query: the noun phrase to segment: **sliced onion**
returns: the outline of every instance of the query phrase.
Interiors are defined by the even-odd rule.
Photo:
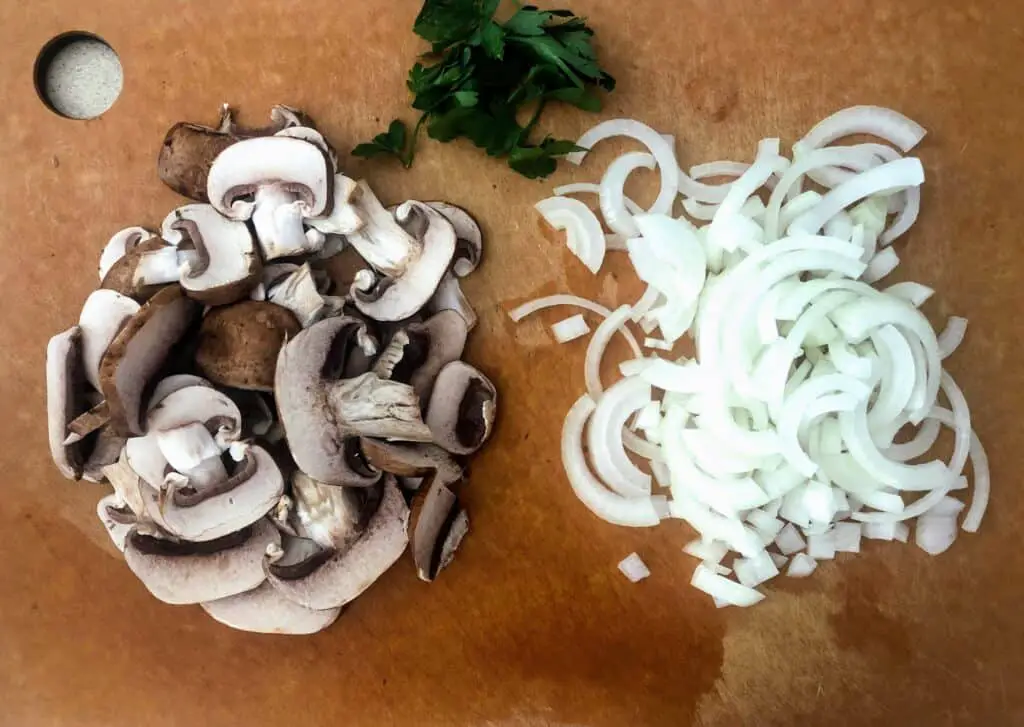
[[[573,183],[562,185],[553,189],[554,194],[560,196],[564,196],[576,194],[591,194],[600,195],[601,188],[599,184],[591,183]],[[639,214],[645,211],[640,205],[628,197],[623,196],[623,200],[627,210],[632,214]]]
[[[597,143],[605,139],[617,136],[626,136],[636,139],[645,145],[656,160],[661,173],[661,189],[655,202],[648,211],[652,213],[669,214],[678,191],[679,176],[677,163],[672,145],[659,134],[648,126],[637,121],[626,119],[618,119],[602,122],[582,135],[577,141],[577,145],[589,151]],[[566,160],[575,165],[582,163],[587,151],[580,151],[566,155]]]
[[[582,314],[577,314],[569,318],[559,321],[552,325],[552,331],[558,343],[566,343],[586,335],[591,331]]]
[[[900,261],[898,256],[893,248],[884,248],[872,257],[862,277],[863,280],[868,283],[875,283],[888,275],[896,269]]]
[[[623,305],[615,311],[608,314],[604,321],[600,324],[591,337],[586,354],[585,363],[585,378],[588,392],[595,400],[600,398],[604,388],[600,378],[600,364],[607,346],[616,331],[625,331],[634,354],[638,358],[642,356],[640,348],[633,337],[624,326],[630,316],[632,309],[630,305]]]
[[[926,133],[925,129],[912,120],[896,111],[887,108],[867,105],[849,107],[833,114],[815,125],[803,138],[800,143],[809,148],[816,148],[829,144],[837,139],[858,134],[867,134],[882,138],[905,152],[911,150],[922,140]]]
[[[934,293],[933,289],[922,284],[909,281],[894,284],[884,289],[884,293],[900,298],[909,302],[915,307],[920,308]]]
[[[536,203],[535,208],[554,229],[567,231],[567,245],[571,252],[583,262],[591,272],[596,274],[602,265],[605,253],[605,237],[599,220],[587,206],[578,200],[564,197],[552,197]]]
[[[536,299],[523,304],[509,312],[509,316],[514,322],[518,322],[527,316],[544,309],[564,305],[575,306],[593,312],[606,318],[611,315],[611,311],[603,306],[587,299],[572,295],[564,294],[557,294]],[[634,336],[627,328],[622,327],[617,330],[622,333],[634,355],[639,359],[643,356],[642,351]]]
[[[639,378],[626,378],[615,383],[601,398],[591,418],[587,433],[587,445],[596,474],[611,490],[625,497],[639,497],[651,495],[651,476],[639,470],[627,456],[623,442],[623,429],[628,418],[651,401],[651,386]]]
[[[749,163],[721,160],[722,161],[709,162],[696,165],[690,168],[689,172],[689,176],[695,180],[698,180],[711,177],[739,177],[750,167]]]
[[[601,212],[608,227],[616,233],[629,237],[638,235],[639,231],[625,203],[624,187],[629,176],[634,170],[642,168],[652,170],[657,166],[654,157],[649,154],[641,152],[633,152],[622,155],[610,164],[601,181],[599,196]]]
[[[967,319],[955,316],[951,316],[948,320],[946,326],[938,338],[938,343],[940,355],[942,359],[948,358],[959,346],[962,342],[965,336],[968,323]]]
[[[743,585],[722,576],[700,563],[695,570],[691,580],[691,585],[725,604],[741,607],[748,607],[754,605],[764,599],[764,595],[756,590]]]

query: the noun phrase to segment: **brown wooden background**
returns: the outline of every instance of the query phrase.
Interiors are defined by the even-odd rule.
[[[468,358],[492,375],[502,394],[501,424],[490,446],[474,463],[469,497],[474,530],[451,569],[431,588],[419,582],[404,560],[352,606],[331,630],[311,638],[260,637],[231,631],[209,620],[198,607],[171,608],[152,599],[111,551],[93,513],[100,487],[62,481],[47,460],[42,356],[47,337],[71,324],[93,286],[97,254],[111,233],[130,224],[156,225],[179,200],[156,180],[154,157],[167,126],[180,119],[211,120],[226,100],[257,124],[275,101],[304,107],[342,151],[408,110],[403,75],[421,47],[409,30],[419,2],[44,0],[0,4],[0,317],[0,564],[0,723],[7,725],[442,725],[511,727],[541,725],[1024,725],[1024,558],[1020,545],[1022,436],[1021,405],[1022,144],[1024,7],[1019,0],[832,0],[572,0],[598,31],[603,59],[620,83],[604,116],[630,115],[678,137],[683,165],[719,158],[749,158],[760,136],[798,137],[813,122],[845,104],[874,103],[898,107],[931,129],[921,152],[928,176],[921,223],[899,247],[908,274],[941,291],[934,313],[956,312],[972,320],[967,342],[949,366],[966,391],[993,465],[993,505],[981,531],[934,560],[913,547],[871,543],[859,557],[842,557],[799,585],[779,583],[757,609],[721,613],[686,584],[694,563],[678,551],[690,534],[677,522],[650,532],[625,531],[601,524],[575,501],[560,471],[557,437],[563,415],[582,387],[583,343],[556,348],[538,321],[515,330],[503,312],[530,296],[567,289],[617,304],[635,291],[625,267],[613,265],[597,279],[539,232],[530,206],[558,182],[595,179],[610,149],[580,170],[562,171],[548,183],[528,182],[465,146],[426,144],[411,173],[385,163],[342,161],[350,176],[365,175],[385,201],[444,198],[467,207],[485,224],[486,264],[466,285],[481,315]],[[32,85],[32,63],[43,44],[59,32],[78,29],[98,33],[118,51],[126,74],[122,97],[101,119],[85,122],[60,119],[39,103]],[[638,549],[655,574],[635,587],[615,572],[616,562]],[[572,137],[595,119],[567,110],[546,117],[543,130]]]

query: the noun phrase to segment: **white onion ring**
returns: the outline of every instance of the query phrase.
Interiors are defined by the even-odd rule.
[[[652,170],[657,166],[653,155],[641,152],[632,152],[620,156],[609,165],[601,181],[599,194],[600,208],[606,224],[611,230],[628,238],[638,235],[639,231],[625,203],[624,187],[629,176],[634,170],[642,168]]]
[[[884,139],[904,152],[908,152],[922,140],[926,133],[925,129],[909,118],[891,109],[875,106],[863,105],[850,107],[837,112],[818,123],[801,139],[800,143],[811,148],[821,147],[843,137],[859,134],[868,134]]]
[[[562,196],[577,194],[600,194],[600,185],[592,183],[582,183],[572,183],[555,187],[553,191],[555,195]],[[624,196],[623,200],[627,210],[632,214],[639,214],[645,211],[640,205],[628,197]]]
[[[535,208],[550,225],[557,230],[565,230],[567,234],[567,246],[587,267],[591,272],[596,274],[602,265],[605,254],[605,236],[599,220],[587,206],[578,200],[565,197],[550,197],[535,204]]]

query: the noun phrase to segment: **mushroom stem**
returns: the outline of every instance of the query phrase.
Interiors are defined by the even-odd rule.
[[[403,228],[380,202],[364,180],[357,183],[357,188],[354,200],[357,212],[365,223],[362,229],[347,235],[348,241],[368,263],[381,273],[390,277],[400,277],[422,253],[423,245]]]
[[[371,371],[358,377],[330,382],[327,387],[327,402],[337,419],[344,422],[347,428],[363,436],[400,439],[408,441],[431,441],[430,429],[423,422],[418,397],[411,386],[382,379]]]

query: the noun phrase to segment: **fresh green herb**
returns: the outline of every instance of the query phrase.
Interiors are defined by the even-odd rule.
[[[556,169],[556,158],[579,149],[573,142],[546,137],[538,144],[529,139],[548,101],[561,101],[591,112],[601,109],[600,90],[613,91],[616,81],[600,68],[592,43],[593,31],[569,10],[541,10],[533,6],[523,6],[502,23],[493,18],[500,0],[426,0],[414,24],[414,32],[432,45],[427,64],[417,62],[409,72],[407,86],[413,97],[412,106],[423,113],[411,135],[403,121],[393,121],[387,131],[356,147],[352,154],[363,157],[394,155],[408,168],[414,158],[416,141],[421,126],[425,126],[429,137],[444,142],[465,137],[492,156],[506,158],[511,168],[529,178],[544,178]],[[531,118],[523,124],[518,120],[529,113]]]

